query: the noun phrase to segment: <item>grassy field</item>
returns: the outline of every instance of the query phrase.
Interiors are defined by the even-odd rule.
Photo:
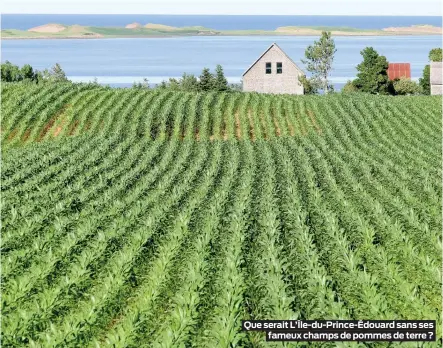
[[[244,347],[283,346],[265,342],[265,333],[243,333],[239,322],[243,319],[434,319],[441,323],[442,205],[442,97],[326,96],[276,96],[245,93],[193,93],[62,85],[33,86],[2,84],[2,172],[2,255],[2,347]],[[344,344],[340,346],[389,346],[381,343]],[[339,343],[314,343],[309,346],[336,347]],[[414,342],[400,347],[417,347]],[[442,338],[440,324],[436,335]]]

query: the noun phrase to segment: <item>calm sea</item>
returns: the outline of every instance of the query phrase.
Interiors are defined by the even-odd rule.
[[[2,62],[7,60],[19,65],[28,63],[40,71],[59,62],[70,79],[77,82],[97,79],[99,83],[124,87],[129,86],[135,81],[140,81],[145,77],[152,83],[158,83],[170,77],[179,77],[184,72],[199,75],[203,67],[215,68],[216,64],[222,65],[229,82],[234,83],[239,82],[242,74],[261,54],[273,42],[277,42],[302,69],[301,59],[307,46],[313,43],[315,37],[295,37],[282,36],[278,37],[182,37],[178,38],[120,39],[2,40]],[[331,79],[337,90],[349,79],[354,78],[357,72],[356,67],[362,60],[360,52],[364,47],[372,46],[381,54],[386,56],[390,62],[410,62],[412,70],[412,77],[415,81],[421,76],[423,68],[427,64],[430,48],[441,47],[441,36],[391,36],[387,37],[335,37],[337,49]]]
[[[273,30],[281,26],[344,26],[365,29],[380,29],[393,26],[407,26],[425,24],[437,26],[442,26],[442,17],[436,16],[274,16],[262,15],[258,16],[232,15],[140,15],[136,14],[130,15],[56,15],[50,14],[33,15],[1,14],[1,29],[17,29],[26,30],[36,26],[51,23],[59,23],[69,25],[75,24],[89,26],[124,26],[133,22],[138,22],[143,24],[154,23],[175,26],[203,26],[218,30]]]

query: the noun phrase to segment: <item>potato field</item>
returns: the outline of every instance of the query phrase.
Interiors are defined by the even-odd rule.
[[[442,98],[425,96],[393,97],[362,95],[295,96],[246,93],[193,93],[162,90],[112,89],[92,85],[52,84],[41,86],[3,83],[1,90],[1,128],[2,150],[1,177],[1,277],[2,347],[335,347],[437,346],[441,343],[299,343],[287,344],[266,342],[264,332],[241,332],[241,319],[432,319],[441,324],[442,220]],[[436,336],[442,337],[440,324]]]

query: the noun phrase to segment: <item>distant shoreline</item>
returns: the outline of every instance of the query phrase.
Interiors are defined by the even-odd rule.
[[[69,26],[51,23],[26,30],[5,29],[1,31],[1,40],[55,39],[101,39],[124,38],[166,38],[187,37],[210,36],[319,36],[322,31],[330,31],[333,36],[415,36],[442,35],[442,28],[429,25],[418,25],[407,27],[393,27],[381,29],[360,29],[348,27],[301,26],[289,26],[276,28],[275,30],[216,30],[199,26],[181,27],[173,27],[160,24],[154,24],[150,23],[145,25],[134,23],[129,24],[125,27],[98,27],[74,25]]]
[[[37,37],[1,37],[0,40],[14,41],[15,40],[82,40],[95,40],[118,39],[146,39],[167,38],[192,37],[202,37],[203,35],[172,35],[167,36],[159,35],[157,36],[149,35],[147,36],[121,36],[87,37],[72,37],[68,36],[64,37],[43,37],[45,36]],[[259,36],[267,36],[271,37],[276,36],[287,36],[291,37],[310,36],[320,36],[317,34],[294,34],[296,35],[285,34],[265,35],[261,34],[251,35],[252,34],[244,35],[234,35],[225,34],[221,35],[204,35],[204,36],[209,37],[223,37],[252,36],[250,37]],[[384,35],[376,34],[369,35],[367,34],[357,35],[359,34],[347,35],[335,35],[333,36],[348,37],[356,37],[360,36],[371,37],[394,36],[437,36],[440,34],[393,34],[389,33]]]

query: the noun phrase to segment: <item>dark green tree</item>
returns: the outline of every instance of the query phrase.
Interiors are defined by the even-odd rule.
[[[435,49],[431,49],[431,50],[429,53],[429,61],[434,62],[441,62],[442,60],[442,48],[433,48]]]
[[[172,90],[177,91],[181,89],[180,82],[180,81],[175,78],[169,78],[168,87]]]
[[[355,86],[353,81],[349,80],[348,80],[342,89],[342,93],[351,93],[358,92],[358,88]]]
[[[161,80],[161,83],[157,85],[157,88],[162,89],[167,89],[168,87],[168,86],[167,82],[163,80],[162,82]]]
[[[326,95],[331,90],[331,86],[328,80],[328,77],[332,69],[332,65],[336,51],[335,44],[330,32],[323,31],[319,41],[314,41],[313,45],[308,46],[305,52],[305,59],[301,61],[306,65],[306,69],[312,74],[310,81],[315,89],[322,89]]]
[[[35,74],[35,79],[36,83],[43,83],[44,81],[43,73],[40,71],[36,71]]]
[[[218,91],[226,91],[229,89],[228,84],[228,82],[224,75],[223,69],[221,65],[217,65],[216,68],[216,74],[214,84],[214,89]]]
[[[5,61],[5,63],[1,64],[1,80],[5,82],[17,82],[22,80],[23,79],[21,73],[20,68],[17,66],[8,61]]]
[[[34,70],[32,66],[26,63],[22,68],[13,64],[8,61],[4,62],[6,63],[1,64],[1,80],[7,82],[18,82],[20,81],[33,82],[37,83],[41,81],[42,74],[38,71]]]
[[[430,95],[431,91],[430,80],[430,65],[428,64],[424,67],[423,72],[423,77],[419,78],[419,84],[421,91],[422,94],[426,95]]]
[[[426,95],[430,95],[431,91],[430,80],[430,66],[429,64],[424,67],[423,71],[423,75],[419,80],[419,84],[421,91],[421,93]],[[437,62],[442,61],[442,48],[435,48],[430,50],[428,57],[430,62]]]
[[[199,81],[200,90],[205,91],[209,91],[213,89],[215,84],[214,81],[214,77],[210,72],[209,68],[204,68],[200,76]]]
[[[198,79],[192,74],[190,74],[184,73],[180,81],[180,88],[184,91],[192,92],[194,91],[198,91],[200,87],[199,84]]]
[[[360,52],[363,57],[363,62],[357,66],[358,73],[357,78],[353,83],[356,88],[360,91],[373,94],[389,94],[392,88],[387,73],[387,71],[389,64],[385,56],[380,56],[377,51],[371,47],[367,47]]]
[[[34,71],[31,65],[27,64],[26,64],[20,69],[20,73],[24,81],[25,80],[32,81],[36,80]]]

